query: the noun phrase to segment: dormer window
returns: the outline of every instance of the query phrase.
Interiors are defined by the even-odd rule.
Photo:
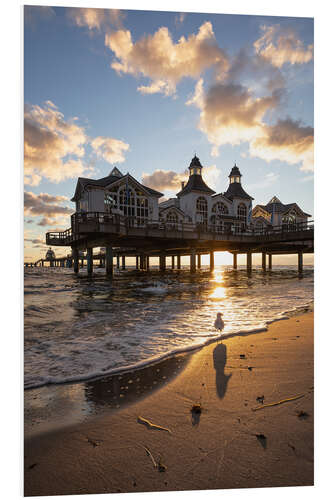
[[[233,183],[237,182],[240,183],[240,176],[233,176],[230,178],[230,182]]]

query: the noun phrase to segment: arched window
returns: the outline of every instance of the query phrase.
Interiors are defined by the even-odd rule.
[[[203,197],[198,197],[196,204],[196,208],[197,222],[204,224],[207,224],[208,211],[207,204],[207,200]]]
[[[218,202],[214,204],[212,208],[212,212],[215,214],[227,214],[229,213],[228,208],[223,202]]]
[[[174,223],[178,223],[178,218],[177,214],[173,211],[169,211],[167,214],[166,218],[167,222]]]
[[[296,214],[293,210],[286,215],[282,217],[282,224],[284,225],[295,224],[296,222]]]
[[[116,206],[116,201],[114,197],[114,195],[109,192],[106,192],[104,196],[104,209],[106,213],[110,213],[112,212],[112,208],[115,208]]]
[[[136,205],[135,194],[131,188],[127,188],[126,186],[122,186],[119,191],[119,209],[122,210],[125,216],[134,217],[136,216]]]
[[[247,209],[245,205],[246,204],[240,203],[238,206],[237,210],[237,214],[239,218],[246,222],[247,213]]]

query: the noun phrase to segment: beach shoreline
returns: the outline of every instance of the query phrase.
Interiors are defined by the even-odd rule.
[[[90,382],[91,388],[83,394],[96,406],[96,412],[88,413],[84,421],[45,432],[25,434],[25,496],[67,494],[148,491],[168,491],[202,489],[313,485],[313,312],[270,324],[267,331],[229,337],[194,351],[176,356],[145,368],[146,376],[142,369],[128,374],[115,384],[115,377]],[[149,428],[136,420],[139,416],[170,431]],[[263,406],[296,396],[300,398],[274,406]],[[201,405],[201,413],[190,412],[193,404]],[[166,466],[163,472],[154,467],[154,460]]]

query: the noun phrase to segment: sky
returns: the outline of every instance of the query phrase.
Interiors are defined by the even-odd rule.
[[[265,204],[275,195],[284,203],[296,202],[306,213],[313,214],[313,62],[313,19],[219,14],[25,6],[24,17],[24,214],[25,261],[36,260],[45,254],[45,232],[67,229],[75,206],[71,201],[78,176],[97,178],[106,176],[115,165],[124,173],[128,172],[143,183],[164,193],[166,197],[174,196],[187,176],[187,168],[194,154],[198,155],[203,166],[203,178],[217,193],[227,190],[229,172],[236,161],[241,171],[243,187],[254,199],[254,204]]]

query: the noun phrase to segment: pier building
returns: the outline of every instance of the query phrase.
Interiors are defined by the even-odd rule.
[[[284,204],[275,196],[265,205],[256,205],[253,210],[252,215],[252,219],[253,227],[258,230],[265,230],[271,227],[276,227],[281,226],[285,229],[299,223],[306,223],[311,216],[305,212],[295,203]]]
[[[247,270],[252,271],[252,253],[262,253],[262,269],[266,271],[266,259],[268,255],[268,268],[272,269],[272,256],[276,254],[298,254],[298,271],[303,270],[303,252],[312,253],[314,226],[308,215],[295,203],[284,205],[274,196],[267,205],[258,205],[252,210],[253,197],[244,190],[241,180],[242,175],[236,163],[231,169],[229,176],[229,184],[225,192],[217,193],[206,184],[202,176],[203,166],[195,154],[189,165],[189,177],[175,197],[158,203],[163,194],[141,183],[128,173],[124,175],[116,166],[108,176],[97,180],[79,177],[72,200],[75,204],[76,211],[71,217],[71,225],[67,230],[58,232],[47,232],[46,243],[52,246],[69,246],[72,250],[69,258],[75,271],[86,261],[88,274],[92,275],[94,259],[99,262],[99,267],[105,267],[107,275],[112,276],[115,257],[117,268],[125,269],[127,256],[136,257],[137,269],[148,270],[150,256],[159,257],[161,271],[166,270],[166,257],[171,257],[172,269],[181,269],[181,256],[190,256],[190,268],[192,273],[201,267],[201,256],[208,253],[210,257],[210,269],[214,270],[214,251],[230,251],[233,255],[233,267],[237,270],[237,254],[246,254]],[[68,257],[55,259],[59,265],[67,265]],[[97,253],[93,250],[102,247],[103,251]]]

